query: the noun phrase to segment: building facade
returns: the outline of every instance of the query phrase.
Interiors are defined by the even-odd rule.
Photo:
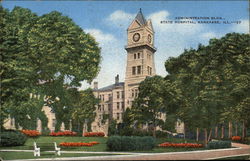
[[[126,108],[130,108],[134,100],[137,96],[139,92],[138,89],[140,82],[144,80],[146,77],[155,75],[155,69],[154,56],[156,49],[154,46],[154,32],[151,20],[146,20],[140,10],[133,21],[132,21],[127,30],[127,45],[124,47],[127,52],[127,58],[126,69],[125,82],[119,82],[119,75],[116,76],[114,84],[98,89],[98,83],[94,81],[94,95],[101,100],[96,110],[97,116],[95,120],[92,124],[92,131],[104,131],[107,135],[108,129],[108,125],[107,121],[103,121],[106,114],[108,114],[110,120],[113,119],[117,121],[118,123],[122,122],[122,115]]]

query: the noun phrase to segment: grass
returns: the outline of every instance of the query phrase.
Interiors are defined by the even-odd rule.
[[[56,142],[59,146],[59,143],[64,142],[86,142],[96,141],[100,143],[91,147],[61,147],[62,152],[63,151],[84,151],[103,152],[107,151],[106,148],[106,144],[107,138],[103,137],[58,137],[42,136],[40,137],[35,139],[31,138],[29,138],[26,142],[24,146],[7,147],[0,147],[0,151],[2,149],[7,149],[28,150],[33,150],[33,143],[36,142],[38,146],[49,142],[52,147],[54,145],[50,143]],[[33,152],[0,152],[0,157],[1,157],[6,160],[15,159],[33,159],[38,157],[33,157]],[[206,148],[167,148],[155,147],[153,150],[149,151],[132,151],[135,152],[155,153],[170,152],[193,151],[196,150],[203,150]],[[182,143],[186,142],[191,143],[195,143],[195,141],[191,140],[178,139],[174,138],[157,138],[156,143],[159,144],[165,142]],[[107,154],[89,154],[85,153],[83,154],[79,153],[75,154],[66,153],[62,153],[62,157],[75,157],[92,156],[109,155]],[[41,152],[41,157],[38,158],[54,158],[56,157],[53,153],[45,152]],[[50,150],[52,149],[47,149]]]
[[[112,154],[98,154],[82,153],[73,153],[75,154],[69,153],[62,153],[61,156],[57,156],[53,153],[47,152],[41,152],[41,156],[39,157],[34,157],[33,154],[34,156],[33,152],[0,152],[0,158],[4,159],[4,160],[21,159],[31,159],[48,158],[53,158],[70,157],[78,157],[95,156],[99,156],[110,155],[114,155]]]
[[[39,143],[51,143],[56,142],[58,146],[60,144],[58,143],[65,142],[86,142],[96,141],[100,143],[91,147],[68,147],[70,148],[65,147],[61,147],[61,150],[70,151],[74,150],[75,151],[100,151],[98,152],[106,151],[106,144],[107,138],[101,137],[57,137],[43,136],[35,139],[31,138],[30,138],[27,140],[24,146],[6,147],[0,147],[0,151],[2,149],[12,149],[29,150],[33,150],[33,143],[36,142],[39,147]],[[51,145],[53,146],[52,143]]]

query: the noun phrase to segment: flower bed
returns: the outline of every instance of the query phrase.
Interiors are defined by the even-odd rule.
[[[65,131],[61,132],[52,132],[48,135],[53,136],[75,136],[78,134],[76,132],[68,131]]]
[[[187,143],[170,143],[166,142],[158,145],[160,147],[168,147],[183,148],[200,148],[204,146],[201,144]]]
[[[231,140],[236,141],[240,141],[241,139],[241,137],[239,136],[233,136],[231,139]]]
[[[103,137],[106,135],[102,132],[86,132],[82,135],[85,137]]]
[[[70,147],[76,147],[85,146],[90,147],[94,145],[99,144],[98,142],[94,141],[93,142],[85,143],[78,142],[80,143],[76,142],[63,142],[59,144],[59,146]]]
[[[21,132],[27,136],[32,137],[37,137],[41,135],[42,134],[38,131],[34,130],[21,130]]]

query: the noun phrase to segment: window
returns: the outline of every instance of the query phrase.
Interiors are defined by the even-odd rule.
[[[108,110],[111,111],[112,109],[112,108],[111,104],[108,104]]]
[[[122,98],[124,98],[124,91],[121,92]]]
[[[117,114],[117,120],[121,119],[120,118],[120,114],[118,112]]]
[[[120,97],[120,92],[117,92],[117,99],[121,98]]]
[[[141,66],[137,66],[137,74],[141,74]]]
[[[137,56],[139,60],[140,58],[140,53],[137,53]]]
[[[125,108],[124,106],[124,102],[121,102],[122,106],[121,104],[122,108],[123,112]]]
[[[136,59],[136,54],[134,54],[134,59]]]
[[[109,101],[113,100],[112,99],[112,98],[111,94],[107,95],[109,96]]]
[[[56,123],[56,119],[53,119],[52,122],[52,127],[55,127]]]
[[[132,75],[136,75],[136,67],[132,67]]]
[[[135,97],[139,96],[138,95],[138,90],[136,88],[135,93]]]
[[[117,103],[117,107],[118,111],[120,107],[119,105],[120,105],[118,101]]]
[[[150,72],[149,73],[150,68],[149,70],[150,67],[148,66],[147,68],[148,76]]]
[[[132,90],[132,97],[134,97],[134,90]]]
[[[152,75],[152,68],[150,66],[150,75]]]

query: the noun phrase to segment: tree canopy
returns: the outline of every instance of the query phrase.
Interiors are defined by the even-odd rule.
[[[80,87],[82,81],[86,81],[91,82],[96,76],[100,69],[99,65],[101,60],[100,48],[95,40],[91,35],[87,34],[76,24],[69,17],[65,16],[58,12],[54,11],[50,13],[39,16],[27,9],[16,7],[11,11],[7,10],[0,6],[0,12],[1,20],[0,24],[1,28],[0,34],[1,68],[1,127],[3,122],[9,114],[13,117],[17,116],[18,111],[22,111],[22,104],[29,102],[29,93],[39,94],[42,96],[50,96],[50,100],[54,102],[57,97],[64,99],[66,98],[62,96],[68,88],[75,88]],[[55,108],[63,110],[64,104],[60,104]],[[20,117],[26,115],[23,111],[23,114],[19,113]],[[55,107],[55,105],[50,107]],[[42,107],[41,105],[40,112]]]

